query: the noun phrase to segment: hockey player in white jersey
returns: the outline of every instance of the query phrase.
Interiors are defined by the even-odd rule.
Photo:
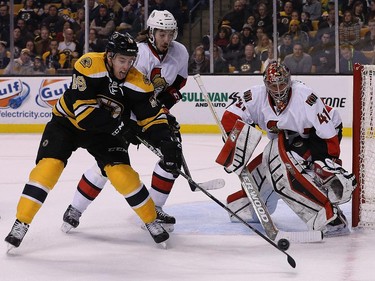
[[[171,128],[176,130],[176,134],[180,139],[179,126],[174,117],[169,113],[169,109],[181,99],[181,95],[180,90],[186,83],[188,75],[188,62],[189,56],[185,46],[176,41],[178,29],[176,21],[171,13],[165,10],[163,11],[154,10],[150,15],[147,21],[147,37],[145,41],[138,43],[139,52],[135,67],[147,76],[154,86],[156,99],[164,106],[165,110],[168,114],[168,118]],[[78,226],[80,217],[89,205],[100,193],[107,181],[107,179],[96,164],[84,173],[78,184],[72,203],[68,207],[63,217],[63,222],[62,229],[65,233]],[[174,217],[164,212],[162,208],[166,201],[170,193],[174,183],[178,175],[172,173],[166,170],[162,163],[158,162],[155,167],[152,178],[150,194],[155,203],[158,216],[167,230],[171,232],[176,221]],[[132,143],[137,144],[136,137]]]
[[[342,168],[340,158],[340,145],[342,125],[338,112],[324,104],[314,91],[301,82],[291,80],[290,73],[286,66],[275,61],[268,65],[264,74],[264,85],[253,86],[243,93],[242,100],[231,106],[225,111],[221,121],[226,132],[229,134],[238,118],[248,124],[256,125],[266,132],[270,141],[262,153],[253,159],[247,166],[256,183],[262,198],[271,213],[275,211],[278,199],[283,199],[290,208],[306,223],[309,230],[320,230],[326,235],[348,233],[347,222],[345,217],[340,209],[339,205],[349,201],[356,186],[356,181],[353,175]],[[227,204],[230,209],[247,221],[257,221],[256,216],[244,191],[241,190],[228,196]],[[237,220],[231,216],[232,222]]]

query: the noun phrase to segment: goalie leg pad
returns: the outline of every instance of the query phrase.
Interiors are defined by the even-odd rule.
[[[260,198],[265,204],[270,214],[274,213],[276,209],[278,201],[280,198],[278,194],[273,190],[272,186],[266,177],[266,166],[262,162],[262,154],[260,154],[250,162],[247,168],[251,174],[254,180],[256,187],[259,191]],[[227,207],[246,221],[251,222],[260,222],[244,190],[241,190],[232,194],[227,197]],[[229,213],[229,215],[231,222],[239,222],[239,220]]]
[[[239,175],[248,162],[259,142],[261,138],[262,134],[259,130],[247,124],[240,120],[237,120],[223,147],[218,156],[216,160],[217,163],[224,166],[226,170],[230,172],[234,172]]]
[[[278,139],[271,140],[264,150],[263,162],[268,165],[267,174],[268,180],[272,183],[275,190],[292,210],[305,222],[310,230],[322,230],[325,225],[337,218],[332,205],[325,194],[316,186],[311,176],[305,172],[303,168],[291,154],[285,150],[284,138],[281,133]]]

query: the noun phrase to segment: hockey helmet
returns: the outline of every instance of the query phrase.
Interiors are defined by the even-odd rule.
[[[113,56],[118,53],[127,56],[137,56],[138,52],[138,47],[135,41],[131,35],[127,33],[123,34],[116,31],[110,36],[110,37],[106,46],[106,51],[108,52],[112,52]]]
[[[155,29],[166,30],[173,30],[174,32],[173,39],[174,41],[177,37],[178,33],[177,22],[174,17],[169,11],[165,10],[161,11],[157,10],[154,10],[150,15],[147,20],[147,27],[149,28],[149,32],[151,41],[155,40],[153,39]]]
[[[263,80],[265,84],[267,92],[271,97],[274,101],[278,109],[281,110],[285,108],[288,102],[290,89],[291,85],[291,76],[288,67],[283,64],[276,61],[272,61],[267,66],[263,76]]]

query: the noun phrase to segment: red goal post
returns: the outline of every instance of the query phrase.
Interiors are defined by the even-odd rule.
[[[358,182],[358,186],[353,193],[352,204],[352,226],[375,229],[375,65],[365,65],[355,64],[353,74],[353,143],[352,141],[353,157],[352,168]]]

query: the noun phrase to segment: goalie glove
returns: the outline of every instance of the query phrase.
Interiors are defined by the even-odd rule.
[[[318,184],[320,184],[323,189],[326,190],[328,198],[332,204],[342,204],[347,202],[351,199],[352,193],[355,188],[357,183],[354,175],[345,170],[342,166],[327,157],[324,161],[314,161],[313,165],[313,169],[315,173],[315,179]]]

